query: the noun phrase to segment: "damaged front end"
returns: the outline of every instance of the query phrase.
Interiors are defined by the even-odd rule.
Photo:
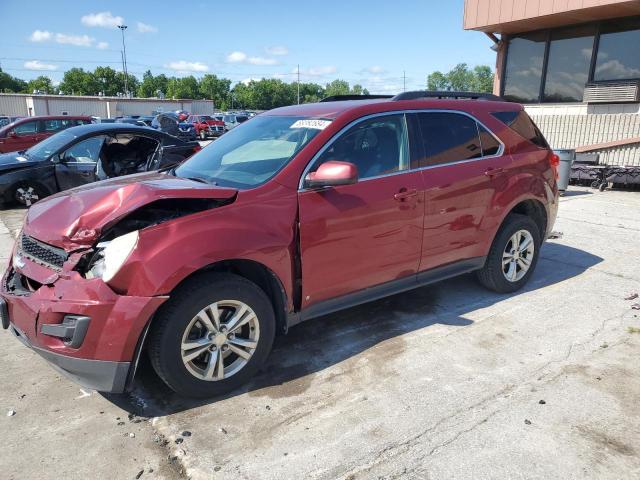
[[[122,392],[133,375],[143,338],[150,319],[158,308],[169,297],[152,293],[130,295],[127,288],[117,287],[111,282],[134,252],[137,259],[145,256],[139,249],[139,240],[145,229],[189,215],[215,208],[233,202],[236,196],[236,190],[192,188],[193,182],[178,181],[166,186],[155,174],[142,183],[105,182],[97,189],[81,189],[40,202],[30,209],[23,230],[16,242],[10,263],[2,281],[0,296],[6,307],[7,325],[17,338],[44,357],[57,368],[84,386],[102,391]]]

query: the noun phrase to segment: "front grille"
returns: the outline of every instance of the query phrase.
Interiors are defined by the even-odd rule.
[[[61,270],[64,263],[68,259],[68,254],[62,249],[48,245],[24,234],[21,235],[19,253],[24,256],[33,261],[40,264],[56,270]]]

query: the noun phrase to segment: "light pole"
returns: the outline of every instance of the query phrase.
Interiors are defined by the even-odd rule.
[[[127,96],[129,96],[128,87],[128,78],[126,58],[126,49],[124,33],[128,26],[124,25],[118,25],[118,27],[121,31],[122,35],[122,41],[123,49],[122,54],[123,70],[124,74],[125,94]]]

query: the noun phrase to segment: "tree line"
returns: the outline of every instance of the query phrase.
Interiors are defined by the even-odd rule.
[[[316,102],[327,96],[355,94],[369,94],[368,90],[359,84],[351,85],[345,80],[336,79],[324,85],[310,82],[288,83],[278,79],[264,79],[238,83],[232,87],[232,81],[212,74],[206,74],[199,78],[192,76],[178,77],[161,74],[155,76],[148,69],[141,78],[128,74],[126,85],[132,95],[141,98],[163,98],[204,99],[213,100],[216,107],[223,110],[238,108],[264,110],[297,103],[299,93],[300,103]],[[59,85],[54,85],[50,78],[43,75],[28,81],[14,77],[0,70],[0,92],[58,94],[119,96],[125,92],[125,76],[110,67],[97,67],[92,71],[81,68],[72,68],[66,71]],[[434,72],[428,76],[426,84],[429,90],[447,90],[491,92],[493,84],[493,71],[487,66],[479,66],[471,69],[465,64],[459,64],[448,73]]]

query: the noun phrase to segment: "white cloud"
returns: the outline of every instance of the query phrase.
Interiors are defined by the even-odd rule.
[[[386,71],[383,67],[376,65],[372,66],[371,66],[364,69],[363,72],[369,73],[377,75],[381,74],[386,73]]]
[[[57,33],[55,36],[55,42],[62,44],[68,44],[78,46],[91,47],[95,39],[86,35],[72,35]]]
[[[289,55],[288,54],[289,52],[286,46],[273,46],[265,48],[265,52],[270,55],[279,56]]]
[[[248,78],[243,80],[239,83],[241,83],[245,85],[249,85],[252,81],[257,81],[255,82],[262,80],[258,78]]]
[[[28,61],[24,63],[24,68],[29,70],[48,71],[52,71],[58,68],[56,65],[43,63],[37,60],[31,60],[33,61]]]
[[[123,25],[124,21],[123,17],[119,16],[113,16],[110,11],[104,11],[106,12],[92,13],[81,17],[81,23],[86,26],[92,27],[115,28],[119,25]]]
[[[239,51],[235,51],[226,56],[226,63],[239,63],[262,66],[267,65],[275,65],[278,63],[274,58],[256,57],[255,56],[249,57],[245,52]]]
[[[158,30],[158,28],[152,25],[143,23],[143,22],[138,21],[137,24],[137,28],[138,32],[143,33],[156,33]]]
[[[96,46],[97,49],[103,50],[108,49],[109,45],[109,43],[107,42],[98,42]]]
[[[227,56],[226,61],[229,63],[242,63],[246,61],[247,57],[246,53],[239,51],[234,51]]]
[[[309,69],[300,69],[300,75],[315,77],[319,77],[327,75],[334,74],[337,72],[337,68],[334,66],[323,66],[319,67],[313,67]],[[297,73],[297,69],[293,69],[291,73]]]
[[[163,65],[168,69],[176,71],[185,73],[196,72],[205,72],[209,70],[209,67],[205,64],[201,62],[191,62],[183,60],[176,61]]]
[[[51,40],[52,36],[51,32],[47,31],[35,30],[28,39],[32,42],[43,42]]]
[[[277,61],[276,60],[272,58],[256,57],[251,57],[247,58],[246,63],[253,65],[276,65]]]

